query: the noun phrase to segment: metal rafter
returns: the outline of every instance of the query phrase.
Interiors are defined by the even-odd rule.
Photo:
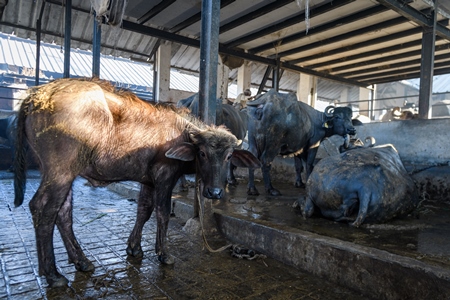
[[[286,20],[270,26],[251,34],[245,36],[225,44],[226,47],[234,47],[256,39],[275,32],[296,24],[300,23],[305,21],[305,13],[301,13],[301,14]],[[310,9],[310,18],[330,11],[339,7],[355,1],[356,0],[334,0],[334,1],[327,3],[321,5]]]
[[[417,10],[410,6],[404,3],[397,0],[376,0],[381,4],[389,8],[390,9],[395,11],[409,20],[414,22],[422,26],[429,27],[433,27],[433,18],[429,17],[422,12]],[[441,24],[436,24],[436,34],[446,39],[450,40],[450,30]]]
[[[308,38],[316,34],[345,25],[345,24],[353,22],[387,11],[388,9],[382,5],[378,5],[348,16],[314,27],[309,29],[308,32],[304,31],[270,42],[260,46],[249,49],[248,52],[253,53],[257,53],[274,48],[274,45],[280,46],[303,39]]]
[[[175,2],[177,1],[175,0],[162,0],[162,1],[153,7],[142,16],[138,19],[137,18],[137,23],[142,24],[146,22],[152,18],[160,13]]]
[[[346,76],[344,72],[350,69],[354,69],[360,67],[367,67],[371,65],[375,65],[377,64],[389,62],[393,60],[421,55],[421,49],[407,52],[394,55],[391,55],[380,58],[369,60],[363,61],[358,63],[354,63],[348,64],[344,66],[336,67],[330,69],[331,73],[342,76]],[[444,50],[450,49],[450,44],[442,44],[435,47],[436,52]],[[443,57],[438,55],[434,58],[437,59],[441,58]],[[389,64],[389,67],[392,67],[396,64]],[[368,72],[369,69],[364,69],[363,72]],[[382,53],[387,53],[387,51],[385,52]]]
[[[292,60],[288,62],[292,64],[297,64],[303,62],[311,60],[318,59],[332,55],[338,54],[354,50],[363,48],[393,40],[402,38],[423,32],[420,27],[415,28],[381,37],[369,40],[344,47],[334,49],[324,52]],[[312,45],[319,47],[323,44],[322,40],[321,42],[310,44],[306,46],[302,47],[302,52],[306,50],[311,49]],[[327,40],[335,40],[333,38]]]

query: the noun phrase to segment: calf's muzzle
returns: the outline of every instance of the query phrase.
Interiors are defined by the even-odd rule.
[[[224,190],[221,188],[216,188],[206,187],[203,192],[203,196],[210,199],[220,199],[222,198],[224,194]]]

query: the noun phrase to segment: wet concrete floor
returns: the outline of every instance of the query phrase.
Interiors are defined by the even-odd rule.
[[[69,264],[66,251],[56,229],[54,238],[55,252],[58,269],[71,281],[67,288],[48,288],[45,279],[38,275],[38,270],[34,231],[30,212],[27,205],[39,185],[39,173],[29,172],[25,202],[21,207],[15,208],[13,204],[13,182],[11,174],[0,170],[0,298],[5,299],[368,299],[358,293],[269,258],[252,260],[238,259],[231,256],[230,252],[210,253],[204,248],[200,237],[187,234],[183,229],[183,221],[176,217],[171,219],[168,234],[168,247],[176,262],[173,266],[160,265],[154,252],[156,223],[153,215],[144,228],[142,243],[145,256],[140,261],[126,256],[126,241],[133,227],[137,204],[124,196],[116,193],[107,188],[91,188],[84,179],[77,179],[74,184],[74,231],[88,258],[94,263],[96,270],[92,273],[77,272],[73,265]],[[235,209],[256,218],[280,219],[276,208],[290,209],[291,202],[290,195],[280,200],[267,199],[261,196],[244,200],[234,196],[230,189],[230,197],[223,205],[237,205]],[[223,236],[209,236],[209,243],[214,249],[227,243]],[[293,211],[283,217],[281,222],[293,222],[304,223]],[[181,192],[177,197],[185,198]],[[314,228],[314,221],[308,224]]]
[[[264,195],[254,196],[246,196],[246,180],[241,178],[238,187],[228,187],[226,199],[212,202],[219,230],[230,240],[251,247],[280,261],[325,278],[329,281],[359,291],[364,294],[363,298],[388,299],[450,299],[450,205],[447,201],[429,199],[428,195],[421,195],[423,200],[417,210],[404,218],[392,220],[386,224],[364,225],[359,228],[354,228],[345,223],[336,222],[324,219],[318,216],[305,220],[297,209],[292,206],[295,201],[305,193],[304,189],[293,188],[293,184],[276,182],[273,184],[284,194],[278,198]],[[193,208],[194,188],[192,187],[186,192],[178,192],[174,195],[176,215],[185,220],[192,214],[192,210],[185,214],[185,207]],[[125,182],[111,188],[130,197],[137,197],[137,184]],[[264,191],[262,182],[258,182],[257,186],[260,192]]]
[[[282,197],[265,196],[263,183],[259,181],[256,185],[261,195],[257,196],[246,196],[246,179],[239,178],[240,183],[237,187],[229,186],[224,200],[215,202],[213,207],[240,215],[250,219],[267,221],[273,224],[283,225],[329,237],[335,238],[357,244],[387,251],[391,253],[416,259],[435,266],[450,268],[450,202],[441,201],[430,199],[425,195],[421,196],[423,200],[416,211],[405,217],[392,220],[384,224],[364,224],[359,228],[354,228],[346,223],[330,221],[317,215],[305,220],[298,209],[293,207],[293,203],[300,197],[304,196],[305,190],[300,188],[296,188],[290,183],[275,182],[274,186],[281,191]],[[179,201],[193,203],[194,189],[190,188],[188,192],[180,192],[174,197]]]

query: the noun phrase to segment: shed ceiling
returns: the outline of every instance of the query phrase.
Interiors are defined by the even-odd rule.
[[[351,85],[364,86],[419,77],[420,73],[423,26],[430,23],[432,0],[288,0],[221,0],[219,50],[223,54],[242,57],[252,62],[252,84],[259,84],[263,79],[268,67],[276,65],[278,58],[283,71],[280,81],[280,89],[295,90],[298,77],[295,73],[302,72]],[[201,0],[128,0],[122,26],[102,25],[101,52],[107,55],[129,58],[139,61],[151,61],[157,45],[163,40],[173,41],[171,65],[175,68],[199,73],[200,63],[199,41],[201,26]],[[61,0],[9,0],[0,19],[0,31],[35,40],[37,23],[42,6],[42,41],[63,44],[64,34],[64,7]],[[450,1],[439,0],[438,7],[434,74],[450,74]],[[90,0],[72,0],[72,36],[71,47],[86,50],[92,49],[93,23],[94,17]],[[237,77],[237,69],[229,72],[232,79]],[[272,86],[270,75],[266,86]],[[310,9],[304,10],[307,3]]]

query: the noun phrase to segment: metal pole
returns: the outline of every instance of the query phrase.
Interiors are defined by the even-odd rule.
[[[201,25],[200,48],[200,74],[199,97],[199,118],[208,124],[216,124],[217,94],[217,74],[218,60],[219,32],[220,10],[220,0],[202,0]],[[213,222],[213,217],[211,207],[211,200],[205,200],[202,196],[200,191],[202,186],[198,173],[196,175],[196,183],[194,207],[194,217],[198,217],[201,209],[204,216],[203,220],[209,228]],[[196,200],[201,198],[201,204]]]
[[[429,17],[433,19],[433,27],[424,27],[423,30],[422,42],[421,59],[420,81],[419,100],[419,118],[424,119],[429,119],[431,116],[430,104],[432,99],[432,89],[433,85],[434,65],[435,42],[436,30],[437,8],[437,0],[434,0],[434,9]]]
[[[153,67],[153,101],[155,102],[159,102],[159,88],[160,90],[159,83],[159,74],[158,70],[159,66],[159,54],[160,48],[158,45],[158,49],[154,52],[153,61],[154,62]]]
[[[71,39],[71,24],[72,18],[71,16],[72,0],[66,0],[65,15],[65,25],[64,46],[64,70],[63,77],[65,78],[69,78],[70,76],[70,61]]]
[[[101,48],[101,23],[97,21],[96,13],[94,12],[93,33],[93,55],[92,76],[95,77],[100,77],[100,70]]]
[[[42,4],[38,20],[37,19],[36,32],[36,56],[35,77],[35,86],[39,86],[40,72],[40,50],[41,40],[42,22],[41,22],[46,2],[44,1]]]
[[[216,120],[217,96],[217,73],[218,59],[219,37],[220,5],[220,0],[203,0],[202,5],[200,49],[200,76],[199,99],[199,107],[200,119],[201,119],[208,124],[215,124]]]
[[[272,88],[276,90],[278,93],[279,89],[279,73],[280,69],[279,58],[277,58],[277,66],[273,68],[272,75]]]

